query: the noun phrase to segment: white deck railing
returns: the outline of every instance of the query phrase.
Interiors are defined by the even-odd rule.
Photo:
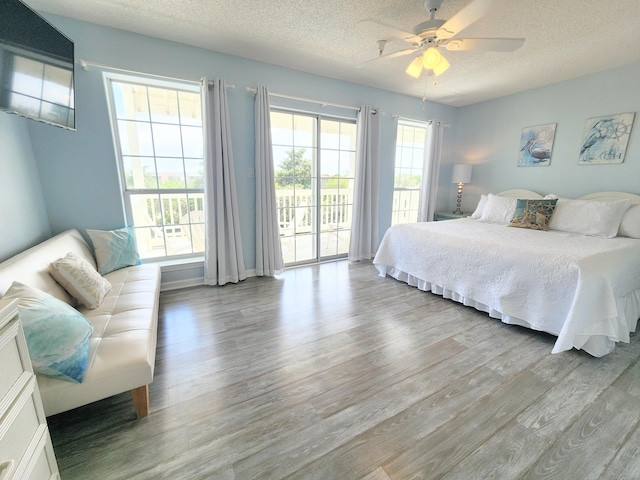
[[[147,217],[148,233],[143,229],[139,230],[141,235],[146,236],[147,250],[152,250],[164,245],[163,237],[158,220],[164,219],[164,237],[170,250],[177,250],[168,244],[183,245],[185,240],[190,240],[196,252],[204,251],[204,194],[190,194],[188,198],[183,194],[162,194],[160,202],[157,195],[133,195],[138,200],[134,215],[137,220],[143,216]],[[276,191],[277,213],[281,236],[291,236],[311,233],[319,215],[320,233],[350,229],[352,217],[353,192],[346,189],[323,189],[320,198],[321,205],[317,213],[314,207],[314,191],[310,189],[281,189]],[[408,218],[396,218],[395,223],[404,223],[408,221],[415,221],[415,213],[418,207],[419,189],[408,188],[403,190],[395,190],[393,198],[393,214]],[[154,228],[159,231],[153,233]]]
[[[282,235],[286,236],[301,233],[308,233],[312,231],[312,227],[316,222],[315,215],[320,215],[320,232],[335,230],[339,227],[350,228],[352,215],[353,193],[346,189],[322,189],[320,199],[320,208],[318,214],[313,207],[315,195],[311,189],[300,190],[302,189],[290,190],[281,189],[276,191],[276,200],[278,219]]]

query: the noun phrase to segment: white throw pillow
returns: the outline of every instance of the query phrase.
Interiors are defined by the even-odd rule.
[[[65,257],[52,262],[49,267],[49,271],[53,277],[71,296],[75,298],[86,307],[90,309],[94,309],[98,307],[108,292],[111,288],[111,284],[99,274],[91,264],[83,258],[79,257],[72,253],[68,253]]]
[[[630,200],[626,199],[613,201],[577,200],[559,198],[549,224],[549,229],[600,237],[611,238],[616,236],[623,216],[630,204]]]
[[[633,204],[625,212],[622,218],[619,228],[618,235],[627,237],[640,239],[640,204]]]
[[[481,216],[488,199],[488,197],[486,194],[482,194],[477,206],[475,210],[471,215],[470,218],[474,219],[478,219],[482,217]]]
[[[507,225],[511,220],[513,216],[517,202],[517,198],[501,196],[500,195],[488,194],[488,198],[480,216],[479,221],[487,223],[493,223]]]

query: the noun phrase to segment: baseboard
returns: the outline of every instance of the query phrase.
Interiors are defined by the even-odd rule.
[[[161,282],[160,291],[166,291],[199,286],[204,285],[204,280],[202,276],[198,278],[193,278],[173,281],[165,282],[163,281]]]
[[[200,286],[204,285],[204,277],[196,277],[194,278],[190,278],[179,280],[165,282],[161,282],[160,292],[167,291],[185,288]],[[247,278],[256,276],[256,272],[254,268],[246,271]]]

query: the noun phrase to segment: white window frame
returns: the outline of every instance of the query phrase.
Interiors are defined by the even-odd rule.
[[[131,189],[127,187],[125,170],[121,145],[118,130],[118,119],[116,114],[113,93],[112,82],[120,82],[139,85],[201,94],[200,83],[140,75],[135,73],[121,73],[106,71],[103,74],[104,85],[107,96],[110,121],[120,183],[122,206],[127,224],[137,229],[148,227],[135,225],[131,199],[133,195],[147,194],[152,195],[169,194],[188,195],[199,195],[202,199],[200,205],[204,208],[204,189],[187,188],[163,189]],[[142,257],[142,261],[187,261],[195,259],[202,260],[205,251],[194,252],[174,255],[167,253],[167,239],[176,234],[176,229],[187,225],[190,229],[195,222],[184,223],[180,225],[165,223],[163,214],[162,225],[158,225],[162,232],[164,243],[164,254]]]
[[[428,126],[428,122],[424,121],[420,121],[403,118],[398,118],[396,129],[396,138],[394,168],[394,185],[392,207],[391,225],[403,223],[416,223],[420,199],[420,185],[411,187],[399,186],[395,183],[400,175],[415,174],[419,172],[421,181],[422,179],[424,164],[424,158],[426,150],[426,135]],[[417,144],[407,145],[401,144],[402,140],[399,135],[401,126],[424,130],[424,140],[421,146],[417,146]],[[419,165],[416,164],[416,159],[419,159]],[[405,158],[410,154],[412,158]]]

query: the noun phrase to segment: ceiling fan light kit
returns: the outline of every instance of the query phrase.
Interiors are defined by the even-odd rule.
[[[485,15],[491,7],[492,0],[473,0],[448,20],[435,19],[435,15],[444,0],[424,0],[424,6],[430,15],[430,19],[415,26],[412,33],[402,32],[407,36],[403,39],[412,46],[383,56],[379,43],[380,58],[393,58],[418,51],[422,53],[412,61],[405,71],[409,75],[417,79],[421,74],[423,67],[428,70],[432,70],[435,76],[441,75],[449,68],[450,64],[439,51],[439,47],[452,51],[513,51],[521,47],[526,39],[522,38],[457,38],[458,34]]]
[[[433,70],[433,74],[437,76],[445,72],[450,66],[449,62],[439,53],[437,49],[433,47],[429,47],[425,52],[414,59],[406,70],[406,73],[414,78],[418,78],[422,71],[423,67],[428,70]]]

